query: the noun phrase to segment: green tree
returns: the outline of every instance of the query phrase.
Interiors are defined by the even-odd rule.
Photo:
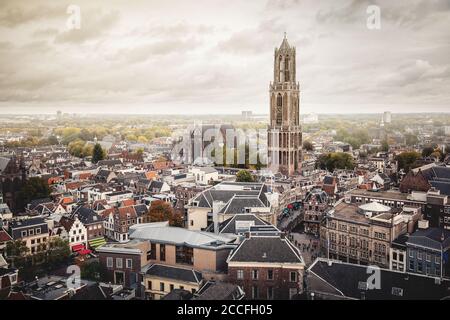
[[[17,260],[21,260],[22,258],[26,256],[30,249],[26,246],[26,242],[21,240],[17,240],[15,241],[11,241],[7,242],[5,250],[7,258],[11,261],[12,267],[16,267],[17,265]]]
[[[382,141],[381,146],[381,150],[385,152],[389,151],[389,145],[387,139],[386,139]]]
[[[319,157],[317,166],[321,169],[326,170],[333,172],[336,169],[353,169],[355,166],[353,158],[350,154],[341,152],[331,153],[323,154]]]
[[[93,261],[95,262],[84,263],[81,267],[81,278],[83,279],[100,282],[105,280],[106,276],[106,271],[104,267],[97,261]]]
[[[71,252],[69,244],[67,240],[64,240],[58,237],[57,237],[48,242],[47,258],[47,262],[50,264],[57,264],[66,261],[70,256]]]
[[[312,151],[314,150],[314,146],[313,145],[310,141],[306,140],[303,143],[303,149],[307,151]]]
[[[76,157],[84,157],[83,150],[86,144],[85,141],[78,139],[77,140],[71,141],[68,145],[68,150],[70,154]]]
[[[417,161],[421,156],[422,155],[417,152],[411,151],[413,152],[404,152],[396,156],[396,159],[398,163],[398,167],[399,169],[403,169],[405,172],[409,172],[411,168],[417,167],[416,163]]]
[[[236,175],[236,182],[253,182],[254,180],[252,175],[249,171],[245,170],[240,170]]]
[[[96,143],[94,147],[92,153],[92,161],[93,163],[97,163],[99,161],[104,159],[105,158],[105,154],[100,144]]]
[[[412,134],[407,134],[406,133],[405,138],[406,145],[411,146],[413,146],[417,144],[418,143],[418,139],[416,135]]]
[[[47,181],[39,177],[30,177],[25,183],[21,189],[18,193],[18,199],[19,207],[22,208],[31,201],[36,199],[47,198],[51,195],[51,190],[49,186]]]
[[[52,135],[53,136],[49,136],[47,140],[48,144],[51,145],[58,145],[59,143],[58,138],[57,140],[56,136]]]
[[[430,155],[434,152],[434,148],[431,146],[427,146],[422,149],[422,157],[427,157],[432,156]]]

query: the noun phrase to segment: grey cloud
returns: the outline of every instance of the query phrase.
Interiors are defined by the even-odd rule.
[[[394,72],[383,77],[380,84],[381,86],[396,87],[401,87],[424,83],[431,80],[450,80],[450,65],[442,66],[433,66],[429,61],[419,60],[415,60],[403,64],[397,68]]]
[[[336,111],[336,104],[347,105],[359,103],[400,104],[424,104],[441,105],[450,101],[450,43],[448,37],[449,21],[447,6],[443,1],[430,0],[428,5],[423,1],[355,1],[271,0],[266,3],[242,1],[242,6],[236,1],[204,1],[191,9],[185,4],[182,10],[173,9],[166,1],[110,1],[107,5],[102,2],[79,0],[82,11],[82,30],[63,31],[67,15],[65,9],[53,17],[61,20],[42,18],[37,6],[21,0],[14,0],[3,7],[20,6],[36,14],[14,14],[6,18],[3,9],[0,14],[0,31],[2,38],[0,45],[0,113],[5,105],[20,103],[31,108],[37,104],[62,107],[71,105],[77,111],[79,106],[89,103],[95,104],[96,112],[112,112],[111,105],[123,105],[128,110],[135,105],[153,106],[153,110],[190,112],[187,106],[197,106],[196,111],[221,112],[235,112],[245,107],[260,113],[268,113],[267,86],[273,75],[273,48],[279,46],[286,30],[290,44],[297,47],[297,70],[302,92],[302,106],[317,102],[324,107],[316,112]],[[382,30],[371,32],[365,28],[367,4],[379,4],[382,10]],[[40,0],[41,6],[53,7],[56,1]],[[239,7],[242,11],[221,10],[221,6]],[[354,25],[360,19],[364,23],[361,28]],[[5,27],[8,23],[18,28]]]
[[[33,32],[32,36],[36,38],[41,38],[52,37],[56,36],[59,32],[58,29],[54,28],[45,28],[43,29],[39,29]]]
[[[100,12],[102,11],[97,9],[95,10],[83,10],[81,14],[81,24],[80,29],[76,29],[66,30],[58,34],[54,39],[55,43],[73,43],[77,44],[86,42],[86,41],[98,38],[104,35],[104,33],[108,30],[119,21],[119,14],[117,11],[113,11],[106,13]]]
[[[130,63],[138,63],[143,62],[155,57],[160,56],[166,55],[174,53],[185,54],[189,51],[193,50],[202,43],[199,39],[191,38],[186,40],[178,39],[158,40],[153,42],[142,45],[129,49],[122,49],[115,55],[115,59],[119,59],[123,58]]]
[[[34,6],[29,4],[23,6],[9,5],[4,3],[0,9],[0,25],[6,27],[11,28],[34,21],[38,20],[51,19],[57,17],[65,18],[67,6],[57,5],[59,6],[48,6],[42,5]]]
[[[174,24],[168,25],[156,24],[152,24],[144,28],[137,28],[133,30],[130,34],[135,34],[137,33],[143,36],[153,36],[176,37],[181,37],[192,34],[199,35],[203,35],[213,33],[217,28],[211,25],[199,24],[193,24],[182,21]]]

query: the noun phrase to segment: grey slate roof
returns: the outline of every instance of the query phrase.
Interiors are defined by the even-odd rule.
[[[162,296],[162,300],[173,300],[177,301],[186,300],[191,300],[193,296],[191,292],[183,289],[173,289],[172,291],[163,297]]]
[[[233,252],[229,260],[231,262],[244,262],[289,263],[304,263],[300,253],[289,241],[278,236],[251,236],[250,238],[246,238]]]
[[[149,211],[148,210],[148,209],[146,205],[144,204],[137,204],[139,205],[135,205],[134,208],[138,217],[140,217]]]
[[[330,266],[325,259],[317,259],[307,271],[307,279],[308,289],[317,292],[326,292],[354,299],[361,299],[363,293],[366,299],[370,300],[393,299],[398,300],[431,299],[435,300],[450,296],[450,292],[448,289],[450,284],[450,280],[444,280],[439,284],[435,282],[435,278],[419,275],[387,270],[388,269],[380,269],[380,289],[373,289],[369,290],[361,289],[363,284],[368,280],[367,266],[346,263],[334,261]],[[311,281],[317,276],[322,279],[319,281]],[[392,294],[401,291],[403,295]],[[326,290],[325,284],[329,284]]]
[[[244,213],[245,212],[245,208],[266,207],[265,205],[260,199],[253,196],[252,197],[239,195],[234,195],[230,200],[226,206],[222,208],[219,213],[228,214]]]
[[[110,175],[111,171],[103,169],[101,169],[97,174],[98,178],[99,177],[107,178]]]
[[[306,194],[304,202],[308,202],[314,199],[319,203],[326,203],[328,200],[328,196],[326,192],[319,188],[315,188],[311,190]]]
[[[422,246],[438,250],[441,250],[441,247],[445,249],[450,247],[450,230],[446,230],[439,228],[429,228],[425,229],[420,229],[415,232],[409,236],[409,238],[406,243],[409,244]]]
[[[208,281],[195,295],[194,300],[239,300],[243,298],[243,292],[237,285],[230,283],[222,282]]]
[[[109,166],[122,165],[122,161],[121,161],[117,159],[107,159],[105,160],[100,160],[98,163],[99,166]]]
[[[150,191],[155,192],[159,192],[161,189],[163,185],[163,182],[154,180],[152,180],[150,186],[148,188]]]
[[[79,206],[72,212],[71,217],[79,216],[78,217],[78,219],[85,225],[95,223],[102,221],[102,218],[92,209],[86,207],[80,206]]]
[[[232,217],[222,222],[219,227],[219,232],[222,233],[229,233],[236,234],[236,221],[251,221],[256,225],[267,225],[268,223],[263,220],[255,215],[253,214],[237,214]]]
[[[206,208],[211,207],[214,201],[219,201],[227,203],[234,198],[239,198],[242,196],[246,196],[247,199],[254,198],[252,199],[259,199],[260,203],[256,200],[252,202],[248,202],[249,206],[253,206],[257,204],[260,206],[269,206],[269,202],[265,194],[268,190],[266,184],[256,183],[233,183],[227,182],[225,183],[221,183],[218,185],[204,191],[194,198],[194,201],[198,201],[198,207],[202,207]],[[246,188],[244,190],[240,189],[232,189],[236,186],[241,187],[241,186]],[[236,210],[237,203],[229,210]],[[227,190],[227,185],[229,187]]]
[[[325,176],[323,180],[323,184],[331,185],[335,183],[335,177],[331,176]]]
[[[201,273],[192,269],[188,269],[170,266],[166,265],[154,264],[147,269],[146,274],[155,276],[163,278],[195,283],[202,283],[203,278]]]
[[[12,229],[26,227],[32,226],[36,226],[42,224],[48,225],[47,224],[43,218],[37,217],[38,218],[23,219],[25,220],[16,221],[12,221],[9,225],[10,228]]]
[[[432,186],[441,191],[441,194],[450,195],[450,167],[434,165],[421,171],[422,173]]]
[[[10,159],[11,158],[4,157],[0,157],[0,172],[3,172],[5,170],[9,163]]]

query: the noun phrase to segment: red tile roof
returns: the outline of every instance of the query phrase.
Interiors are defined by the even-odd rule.
[[[12,240],[11,236],[4,230],[0,230],[0,242],[6,242]]]

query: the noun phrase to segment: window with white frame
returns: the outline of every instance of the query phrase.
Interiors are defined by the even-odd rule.
[[[244,271],[242,270],[237,270],[237,279],[244,279]]]
[[[132,267],[132,259],[126,259],[126,268],[127,268],[131,269]]]
[[[123,266],[123,259],[121,258],[116,258],[116,267],[118,268],[122,268]]]
[[[111,257],[107,257],[107,261],[105,262],[107,262],[107,266],[108,268],[112,268],[113,266],[113,258]]]

